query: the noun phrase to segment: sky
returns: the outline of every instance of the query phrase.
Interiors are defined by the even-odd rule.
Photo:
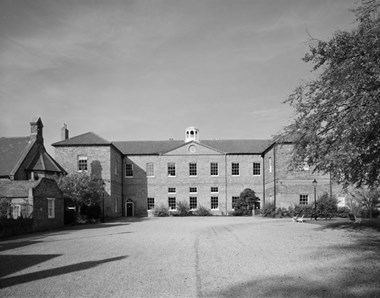
[[[200,139],[269,139],[290,122],[293,114],[292,108],[283,102],[301,81],[313,78],[312,65],[301,60],[308,50],[309,37],[327,41],[336,30],[348,30],[354,26],[355,15],[349,10],[357,6],[357,0],[129,0],[0,0],[0,137],[26,136],[30,134],[30,121],[35,117],[41,117],[44,127],[45,148],[52,154],[51,144],[60,140],[60,128],[66,122],[71,137],[91,131],[110,141],[184,139],[186,126],[197,126],[200,131]]]

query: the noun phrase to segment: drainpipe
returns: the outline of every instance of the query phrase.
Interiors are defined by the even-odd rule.
[[[259,207],[263,208],[264,205],[265,207],[265,193],[266,195],[265,188],[265,159],[263,154],[262,158],[263,170],[262,178],[263,184],[263,201],[261,206]]]
[[[274,208],[276,208],[276,191],[277,193],[276,185],[277,181],[276,180],[276,143],[273,148],[273,164],[272,168],[273,172],[274,186]]]
[[[225,154],[225,202],[226,216],[228,216],[228,191],[227,187],[228,188],[227,169],[227,154]]]

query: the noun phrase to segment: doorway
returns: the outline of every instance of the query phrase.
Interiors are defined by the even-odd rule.
[[[125,204],[125,213],[127,217],[133,217],[134,215],[134,204],[132,200],[128,199],[126,203]]]

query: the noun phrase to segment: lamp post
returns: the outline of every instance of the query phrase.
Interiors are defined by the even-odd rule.
[[[315,178],[312,183],[314,188],[314,217],[316,221],[317,219],[317,212],[316,197],[316,192],[317,182]]]

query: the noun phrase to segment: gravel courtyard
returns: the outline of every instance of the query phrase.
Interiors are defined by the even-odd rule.
[[[380,297],[380,235],[378,230],[357,226],[349,222],[334,226],[305,223],[294,223],[288,219],[268,219],[256,217],[170,217],[166,218],[140,218],[93,225],[80,226],[51,232],[34,234],[0,241],[0,297],[186,297],[376,297]]]

